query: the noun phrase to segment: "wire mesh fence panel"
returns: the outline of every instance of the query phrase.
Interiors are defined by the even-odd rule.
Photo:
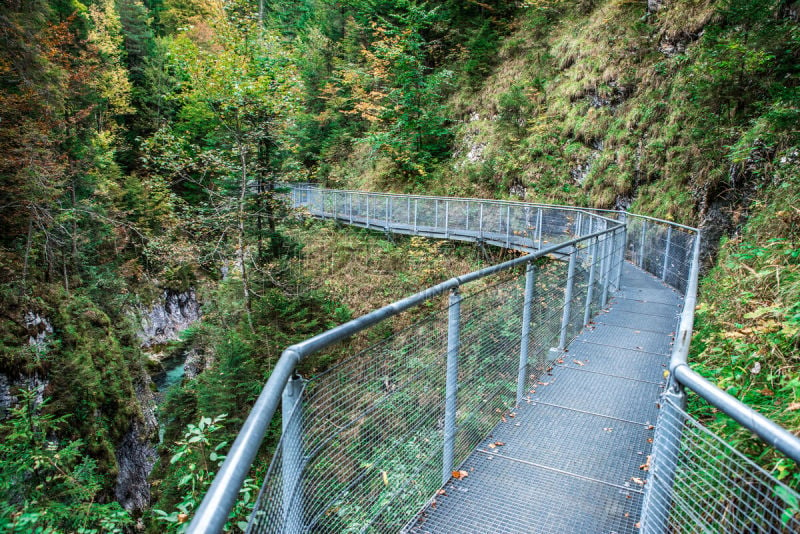
[[[664,222],[627,214],[627,237],[625,251],[625,259],[640,268],[659,278],[669,285],[682,292],[687,288],[691,267],[695,233],[681,227]]]
[[[654,450],[663,449],[665,444],[680,443],[674,452],[661,453],[662,462],[669,462],[674,469],[660,469],[656,455],[656,469],[649,484],[653,485],[647,496],[648,512],[643,526],[646,532],[677,532],[784,533],[800,532],[800,495],[768,473],[681,409],[670,398],[666,400],[658,421]],[[660,483],[665,490],[656,490]]]
[[[461,305],[461,346],[458,368],[458,382],[459,386],[456,422],[457,429],[454,466],[460,464],[499,421],[502,416],[513,409],[516,391],[516,382],[519,357],[524,290],[524,278],[517,278],[485,289],[464,300]]]
[[[541,258],[535,266],[532,286],[528,285],[530,324],[523,325],[527,277],[517,268],[497,272],[461,288],[461,296],[447,306],[441,296],[426,302],[430,314],[404,330],[388,335],[386,326],[376,327],[373,335],[386,337],[305,383],[298,409],[290,415],[254,512],[251,532],[271,532],[285,529],[319,532],[397,532],[436,494],[448,465],[449,421],[455,420],[453,468],[458,466],[503,419],[513,417],[517,395],[530,395],[542,384],[564,353],[553,348],[564,348],[603,305],[619,274],[621,256],[627,252],[634,259],[646,246],[651,250],[665,249],[661,269],[668,272],[687,244],[677,231],[670,241],[661,226],[639,225],[639,241],[622,242],[623,231],[596,237],[558,251],[561,261]],[[576,210],[509,202],[475,201],[309,189],[295,192],[292,201],[304,204],[312,214],[371,227],[450,236],[459,234],[514,248],[543,247],[609,228],[610,221]],[[448,351],[452,357],[453,308],[457,310],[457,395],[454,411],[446,397]],[[521,341],[523,331],[528,332],[527,344]]]
[[[273,460],[254,515],[252,532],[271,532],[288,519],[313,532],[357,531],[370,532],[396,532],[425,505],[442,483],[448,309],[437,299],[430,303],[435,312],[404,330],[392,335],[307,382],[303,396],[300,444],[280,445]],[[454,467],[461,463],[504,417],[513,417],[519,360],[525,277],[511,273],[499,273],[466,292],[460,306],[460,343]],[[538,266],[532,305],[528,369],[531,380],[546,372],[545,366],[550,347],[557,345],[561,328],[567,268],[565,262],[545,260]],[[572,274],[584,289],[576,292],[574,307],[582,309],[588,273],[583,267]],[[286,478],[287,471],[303,470],[293,481]],[[287,469],[287,451],[290,446],[298,449],[288,455],[291,469]],[[577,325],[583,312],[569,315]],[[592,259],[584,250],[586,263]]]
[[[444,356],[446,348],[447,311],[438,311],[420,323],[391,337],[315,379],[309,385],[310,397],[306,407],[308,460],[304,476],[304,487],[310,497],[305,507],[308,527],[318,532],[359,530],[372,524],[375,517],[381,514],[388,530],[394,529],[419,507],[440,483],[442,433],[440,424],[444,397]],[[395,525],[386,518],[390,512],[404,516]]]
[[[291,431],[282,433],[254,506],[246,532],[262,534],[284,532],[290,528],[301,528],[305,519],[302,514],[304,494],[301,473],[303,469],[305,451],[300,437],[304,432],[305,428],[303,416],[303,385],[301,382],[295,401],[284,408],[283,428]]]

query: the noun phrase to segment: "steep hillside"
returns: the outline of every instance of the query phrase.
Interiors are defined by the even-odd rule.
[[[749,2],[673,0],[662,2],[540,0],[524,2],[501,26],[508,34],[498,41],[496,57],[484,62],[485,77],[466,76],[472,50],[466,52],[467,60],[449,64],[454,80],[447,113],[452,117],[452,158],[412,181],[398,180],[387,155],[376,163],[373,152],[355,149],[342,168],[326,176],[361,187],[386,187],[546,201],[628,209],[703,227],[709,255],[722,236],[734,233],[748,215],[748,205],[778,179],[773,169],[783,161],[797,169],[793,154],[800,138],[794,125],[800,117],[797,62],[800,51],[797,4],[778,0]]]

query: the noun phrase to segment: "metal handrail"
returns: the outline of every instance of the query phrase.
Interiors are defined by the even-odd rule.
[[[221,531],[238,497],[238,492],[260,447],[269,424],[278,406],[285,385],[292,376],[297,365],[304,357],[360,332],[375,324],[462,285],[561,251],[572,249],[579,243],[588,242],[595,238],[618,231],[619,224],[610,228],[567,241],[542,250],[464,275],[455,277],[324,332],[284,350],[234,443],[189,526],[188,533]]]
[[[688,361],[689,346],[692,338],[695,306],[697,298],[699,263],[700,236],[698,231],[693,253],[692,270],[682,313],[680,325],[669,367],[673,380],[671,388],[675,394],[679,384],[690,389],[709,403],[722,411],[746,428],[752,431],[768,444],[800,463],[800,439],[790,432],[721,389],[691,368]]]
[[[519,265],[528,264],[538,258],[568,250],[579,244],[606,234],[614,234],[635,218],[694,234],[690,269],[686,280],[685,299],[678,332],[669,367],[670,383],[666,394],[685,399],[684,387],[688,388],[753,432],[766,442],[800,463],[800,440],[789,432],[720,389],[690,368],[688,360],[697,295],[699,268],[700,234],[698,229],[668,221],[614,210],[600,210],[508,201],[378,193],[323,189],[300,186],[296,190],[353,194],[449,201],[476,201],[482,203],[565,210],[600,218],[614,224],[606,229],[566,241],[521,257],[446,281],[287,348],[281,356],[189,527],[189,532],[221,531],[238,496],[238,489],[244,480],[257,453],[268,426],[280,401],[285,384],[291,379],[300,360],[312,353],[351,336],[387,318],[398,314],[432,298],[458,288],[464,284]],[[681,447],[679,443],[654,444],[654,472],[672,469],[669,462],[659,461],[658,454],[668,459],[676,447]],[[669,240],[668,236],[662,270],[666,273]],[[598,213],[616,213],[622,220],[602,216]],[[672,478],[668,472],[662,477],[670,486]],[[645,227],[640,241],[644,243]],[[669,492],[671,488],[665,487],[660,490]],[[647,530],[654,528],[645,522]],[[659,491],[657,487],[647,491]]]
[[[307,189],[320,193],[353,194],[395,198],[448,201],[471,202],[500,205],[509,205],[521,207],[544,208],[566,211],[581,212],[615,223],[620,223],[617,219],[600,215],[595,212],[605,212],[619,214],[628,213],[620,210],[600,210],[592,208],[563,205],[510,200],[474,198],[467,197],[445,196],[376,192],[342,189],[331,189],[312,186],[311,184],[304,184],[300,187],[295,187],[291,184],[281,184],[294,189]],[[652,219],[658,221],[671,224],[667,221],[662,221],[658,219]]]

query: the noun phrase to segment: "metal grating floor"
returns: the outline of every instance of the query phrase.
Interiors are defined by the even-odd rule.
[[[548,374],[542,376],[514,417],[499,423],[492,433],[459,467],[469,473],[461,480],[451,479],[440,494],[406,529],[416,533],[636,533],[646,472],[639,467],[646,463],[657,414],[657,401],[664,384],[663,372],[667,365],[682,300],[675,291],[654,277],[626,263],[621,288],[604,311],[558,356]]]

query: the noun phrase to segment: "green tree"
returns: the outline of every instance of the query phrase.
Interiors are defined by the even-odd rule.
[[[0,530],[11,533],[64,531],[88,533],[97,532],[122,532],[134,522],[117,502],[105,503],[98,502],[103,484],[103,476],[95,460],[88,455],[82,440],[61,441],[55,438],[67,423],[67,416],[57,417],[41,414],[46,404],[37,405],[35,391],[21,391],[19,406],[12,409],[9,418],[0,421]]]

